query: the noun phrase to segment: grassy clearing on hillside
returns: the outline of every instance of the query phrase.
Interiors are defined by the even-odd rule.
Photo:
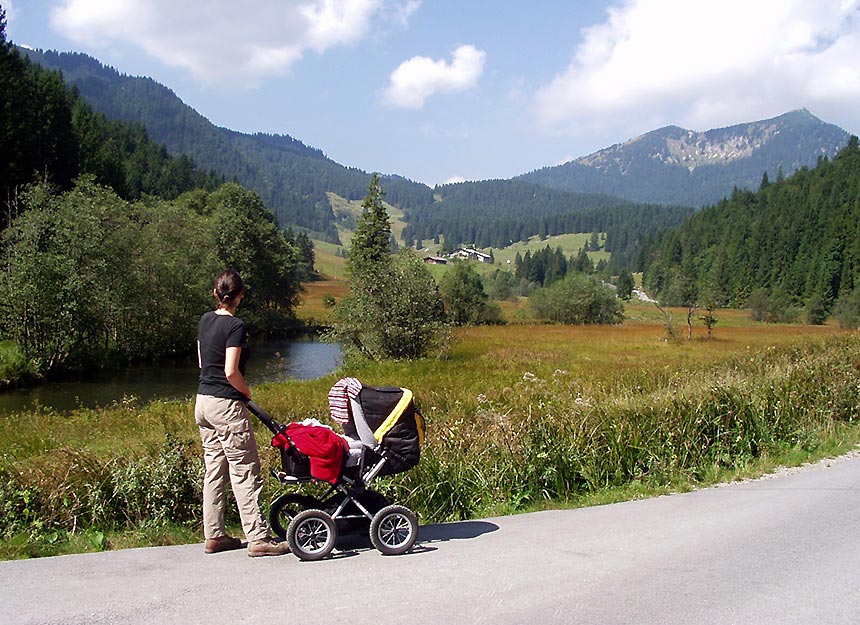
[[[523,257],[528,250],[533,254],[548,246],[554,250],[559,246],[567,258],[577,254],[591,238],[591,233],[577,233],[550,236],[543,239],[535,235],[527,241],[519,241],[503,249],[492,249],[495,260],[495,264],[474,263],[480,274],[492,273],[496,268],[513,269],[514,261],[518,252]],[[348,250],[353,233],[352,229],[342,224],[337,227],[342,246],[314,240],[317,258],[316,267],[324,275],[336,278],[343,277],[344,259],[337,255],[337,250]],[[355,220],[362,214],[362,200],[348,200],[330,192],[326,195],[335,214],[351,215]],[[406,225],[403,211],[397,207],[384,203],[390,218],[392,234],[400,246],[406,245],[401,234]],[[435,244],[428,239],[416,253],[421,256],[426,254],[435,255],[440,253],[441,244]],[[609,261],[611,253],[602,250],[587,253],[595,266],[602,260]],[[433,266],[431,270],[437,280],[447,269],[443,266]],[[601,245],[605,243],[605,234],[600,234]]]
[[[315,256],[315,261],[314,266],[317,272],[327,279],[339,280],[346,278],[346,258],[340,254],[345,249],[341,246],[326,242],[315,240],[313,241]]]
[[[339,213],[350,215],[356,219],[361,215],[362,209],[362,200],[348,200],[328,191],[327,196],[332,209],[337,216]],[[383,202],[390,219],[392,233],[396,241],[402,245],[403,241],[402,236],[402,232],[406,225],[403,211],[399,208],[390,204]],[[348,248],[353,234],[353,230],[339,225],[338,228],[339,237],[344,247]]]
[[[544,239],[536,236],[532,237],[526,242],[517,242],[505,248],[493,251],[496,264],[506,267],[509,262],[512,266],[518,252],[523,257],[528,250],[533,254],[549,246],[553,251],[560,246],[567,259],[577,254],[591,238],[591,233],[575,233],[550,236]],[[595,267],[600,260],[609,260],[610,253],[603,251],[587,252]]]

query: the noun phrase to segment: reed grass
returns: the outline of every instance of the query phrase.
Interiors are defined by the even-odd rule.
[[[413,389],[429,428],[421,463],[411,471],[380,482],[385,493],[417,511],[423,523],[472,518],[541,508],[599,503],[695,487],[849,449],[860,441],[860,337],[834,327],[752,325],[740,314],[735,321],[725,312],[712,340],[698,328],[692,341],[668,341],[660,319],[647,318],[643,317],[614,327],[517,325],[457,329],[452,349],[442,357],[412,362],[346,363],[341,371],[318,380],[263,384],[253,389],[254,399],[282,422],[310,417],[328,420],[327,390],[341,375],[352,375],[371,385],[397,384]],[[0,557],[8,558],[93,549],[199,540],[200,450],[190,402],[155,402],[144,406],[128,400],[99,410],[80,409],[63,414],[42,410],[0,418],[0,537]],[[264,428],[256,428],[265,467],[278,465]],[[278,494],[270,479],[264,496],[269,500]]]

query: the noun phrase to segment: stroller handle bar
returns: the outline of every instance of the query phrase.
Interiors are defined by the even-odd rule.
[[[277,434],[283,432],[285,428],[272,417],[263,409],[252,400],[249,400],[247,404],[248,410],[258,418],[273,434]]]

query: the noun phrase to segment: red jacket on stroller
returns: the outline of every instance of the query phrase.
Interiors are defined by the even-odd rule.
[[[298,423],[289,423],[285,428],[284,432],[276,435],[272,441],[273,446],[286,450],[292,445],[295,449],[309,458],[310,464],[310,473],[313,478],[326,481],[333,484],[338,480],[342,469],[345,455],[348,451],[348,444],[343,438],[328,427]]]

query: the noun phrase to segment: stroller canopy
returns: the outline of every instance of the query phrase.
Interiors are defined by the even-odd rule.
[[[409,389],[394,387],[366,387],[354,378],[344,378],[334,385],[329,393],[329,400],[332,419],[341,423],[345,435],[372,447],[379,445],[390,453],[390,458],[382,473],[388,475],[405,471],[417,465],[425,432],[424,420],[415,407],[413,393]]]

